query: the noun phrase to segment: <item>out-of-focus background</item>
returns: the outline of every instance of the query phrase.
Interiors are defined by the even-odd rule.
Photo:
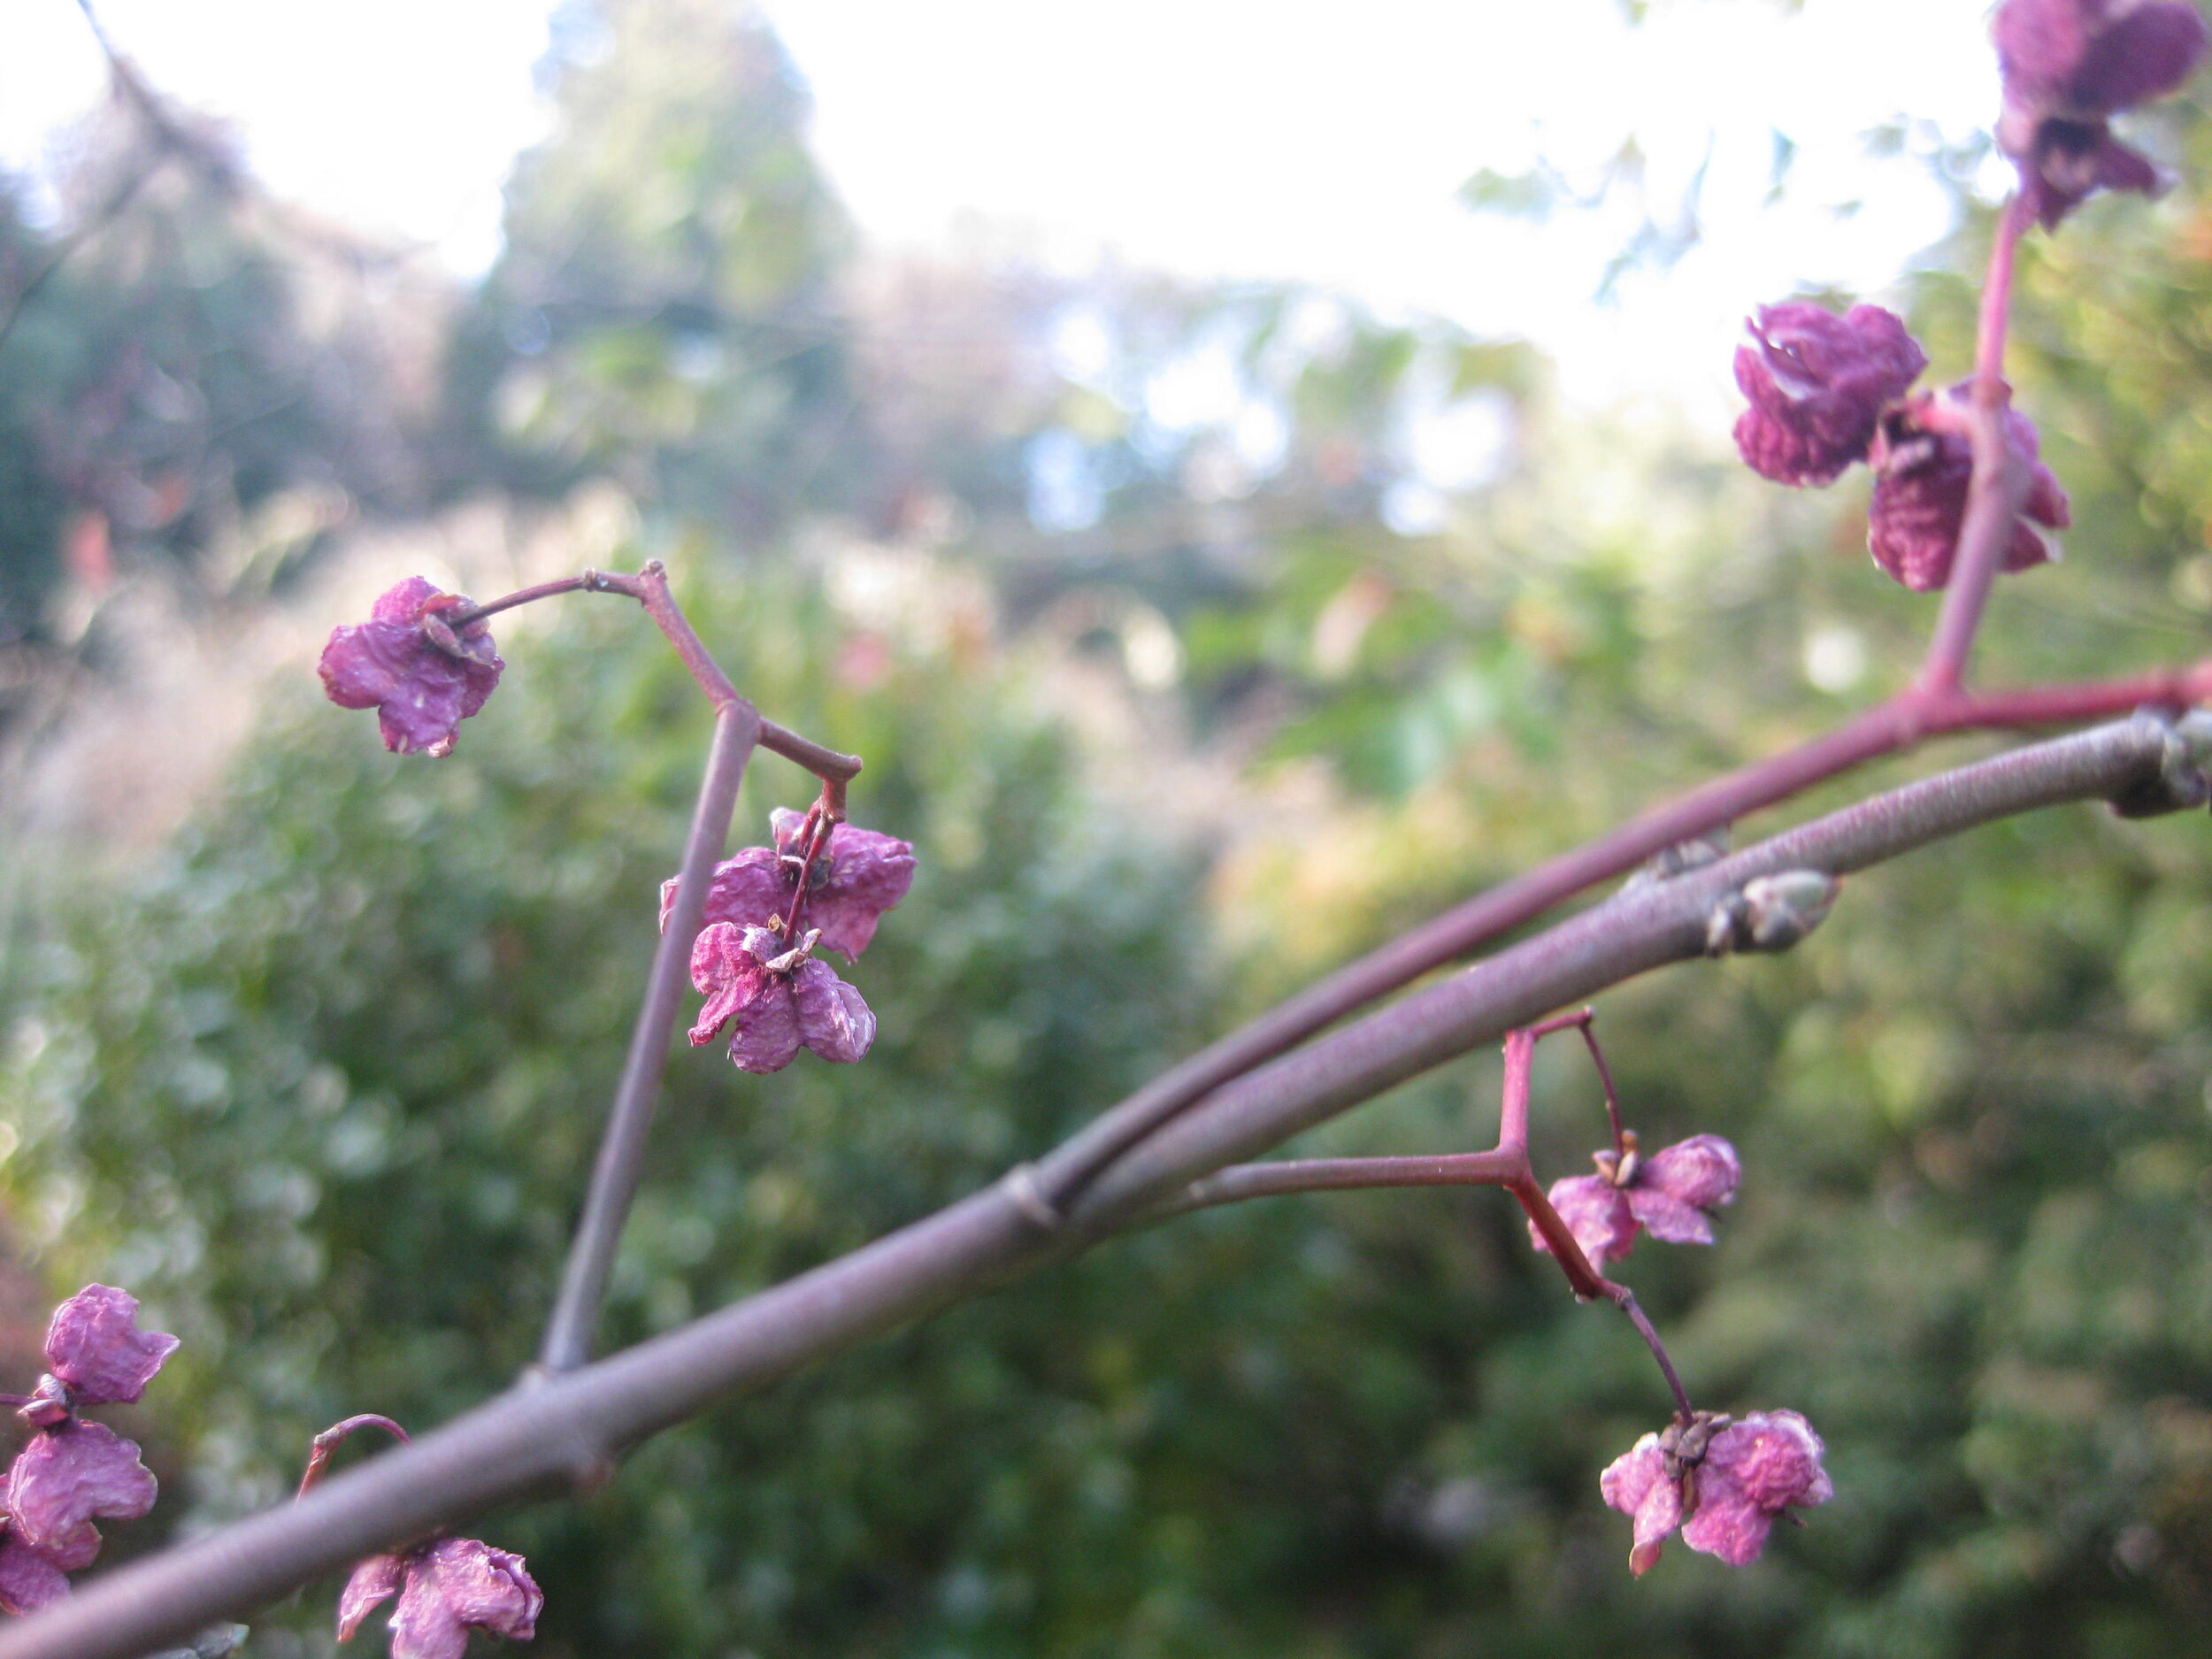
[[[99,12],[127,78],[65,0],[0,0],[0,1344],[27,1382],[50,1302],[93,1276],[130,1286],[187,1346],[126,1425],[165,1482],[154,1518],[111,1529],[111,1560],[281,1497],[314,1429],[361,1409],[431,1425],[503,1386],[532,1352],[620,1050],[708,729],[701,700],[628,606],[577,598],[499,619],[508,678],[446,762],[390,757],[313,681],[321,639],[406,573],[478,594],[657,555],[740,684],[777,718],[867,757],[854,815],[917,842],[922,873],[854,975],[883,1022],[869,1063],[742,1079],[712,1051],[678,1056],[607,1325],[626,1341],[790,1274],[989,1179],[1197,1042],[1393,931],[1717,769],[1801,739],[1901,682],[1933,612],[1867,563],[1862,474],[1817,494],[1770,488],[1734,461],[1727,356],[1746,311],[1796,294],[1896,306],[1958,377],[2000,168],[1978,130],[1996,97],[1978,5],[1884,0],[1357,7],[502,0],[468,7],[117,0]],[[1793,957],[1676,970],[1601,1005],[1630,1118],[1652,1141],[1728,1133],[1748,1171],[1714,1250],[1642,1249],[1626,1267],[1704,1403],[1802,1409],[1828,1438],[1838,1498],[1741,1573],[1678,1548],[1640,1583],[1595,1478],[1668,1404],[1623,1322],[1574,1304],[1494,1192],[1283,1200],[1164,1227],[656,1440],[594,1496],[490,1518],[549,1591],[539,1653],[686,1659],[777,1655],[2168,1655],[2212,1619],[2212,844],[2197,819],[2121,824],[2085,809],[2006,824],[1867,877]],[[2135,124],[2183,182],[2160,203],[2101,199],[2026,254],[2014,378],[2075,504],[2066,563],[2005,584],[1981,657],[1992,679],[2108,673],[2201,653],[2212,582],[2212,138],[2200,88]],[[1342,1153],[1487,1145],[1499,1077],[1471,1058],[1310,1137]],[[1562,1051],[1539,1068],[1542,1166],[1573,1173],[1602,1133],[1587,1062]],[[328,1653],[329,1586],[260,1620],[253,1654]],[[808,781],[768,758],[747,782],[741,839]],[[1830,789],[1810,808],[1936,764],[1933,755]]]

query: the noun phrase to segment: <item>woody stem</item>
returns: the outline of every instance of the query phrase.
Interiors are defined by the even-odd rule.
[[[570,1370],[588,1360],[617,1245],[638,1183],[656,1100],[687,972],[692,943],[700,932],[713,865],[720,855],[749,757],[761,736],[762,723],[750,704],[740,698],[718,710],[713,741],[680,865],[674,899],[659,940],[595,1164],[583,1214],[564,1271],[560,1290],[540,1349],[538,1366],[547,1373]]]

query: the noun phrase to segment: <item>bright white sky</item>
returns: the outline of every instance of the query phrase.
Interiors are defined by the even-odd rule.
[[[1907,163],[1869,161],[1860,134],[1902,113],[1959,139],[1987,120],[1997,97],[1982,0],[1812,0],[1793,18],[1772,0],[1660,0],[1642,30],[1626,28],[1613,0],[770,0],[764,5],[817,96],[816,149],[864,233],[884,246],[1015,248],[1076,268],[1102,257],[1191,275],[1308,280],[1356,294],[1386,311],[1425,308],[1486,334],[1525,334],[1562,358],[1571,391],[1600,400],[1663,385],[1698,406],[1724,397],[1728,348],[1748,307],[1817,281],[1875,291],[1946,227],[1941,196]],[[101,0],[108,31],[163,89],[235,124],[254,169],[275,190],[335,218],[429,244],[457,270],[480,271],[496,250],[500,186],[512,157],[547,127],[531,70],[546,46],[549,0]],[[1454,193],[1479,167],[1517,172],[1538,153],[1595,163],[1632,130],[1641,136],[1667,201],[1712,144],[1702,245],[1667,279],[1635,283],[1608,313],[1588,302],[1624,225],[1594,214],[1534,229],[1470,214]],[[53,133],[102,95],[102,66],[72,0],[0,0],[0,166],[35,165]],[[1764,210],[1775,127],[1800,145],[1791,200]]]

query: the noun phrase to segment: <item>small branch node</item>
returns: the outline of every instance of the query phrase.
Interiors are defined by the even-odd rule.
[[[188,1647],[164,1649],[148,1655],[146,1659],[227,1659],[242,1649],[250,1632],[249,1625],[232,1623],[219,1623],[201,1630]]]
[[[1635,870],[1623,885],[1623,893],[1638,892],[1718,861],[1728,853],[1731,837],[1730,826],[1723,826],[1663,849]]]
[[[2135,720],[2155,726],[2162,744],[2158,772],[2144,777],[2111,798],[2114,813],[2126,818],[2141,818],[2202,807],[2212,802],[2212,711],[2193,710],[2176,717],[2170,710],[2146,708],[2137,710]]]
[[[1010,1202],[1020,1214],[1043,1232],[1055,1233],[1064,1225],[1064,1216],[1045,1196],[1039,1184],[1034,1164],[1025,1162],[1014,1167],[1001,1181],[1001,1188]]]
[[[1826,872],[1809,869],[1787,871],[1752,879],[1716,903],[1707,918],[1705,953],[1714,957],[1741,951],[1778,952],[1789,949],[1809,935],[1825,918],[1840,889],[1840,880]]]

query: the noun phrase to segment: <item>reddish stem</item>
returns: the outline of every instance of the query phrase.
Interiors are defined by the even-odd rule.
[[[1992,586],[2010,541],[2031,480],[2022,457],[2014,454],[2007,428],[2009,392],[2002,373],[2016,249],[2027,227],[2026,197],[2016,192],[1998,220],[1979,314],[1970,420],[1972,469],[1958,546],[1943,604],[1916,683],[1929,692],[1949,693],[1960,686]]]
[[[1694,1418],[1695,1412],[1686,1389],[1656,1331],[1631,1291],[1623,1286],[1611,1285],[1610,1293],[1615,1302],[1628,1317],[1652,1353],[1675,1399],[1680,1420],[1686,1425]]]
[[[1161,1221],[1203,1208],[1257,1198],[1316,1191],[1487,1185],[1506,1187],[1521,1205],[1581,1300],[1609,1300],[1624,1312],[1652,1353],[1686,1424],[1694,1409],[1661,1338],[1628,1287],[1605,1279],[1594,1268],[1534,1177],[1525,1149],[1533,1049],[1542,1037],[1571,1028],[1580,1031],[1603,1079],[1617,1151],[1626,1151],[1613,1086],[1593,1033],[1594,1010],[1586,1008],[1507,1033],[1498,1146],[1488,1152],[1419,1156],[1287,1160],[1234,1165],[1193,1184],[1147,1218]]]
[[[295,1498],[303,1497],[319,1483],[336,1448],[357,1431],[373,1428],[389,1434],[402,1445],[412,1444],[408,1432],[393,1419],[376,1414],[361,1414],[348,1418],[317,1434],[311,1444],[311,1451]]]
[[[453,612],[444,619],[456,631],[490,616],[532,603],[572,592],[604,592],[641,599],[635,578],[622,574],[587,570],[580,575],[558,579],[520,589],[496,599]]]
[[[745,702],[690,625],[672,595],[663,562],[649,560],[635,575],[591,571],[533,586],[452,614],[444,620],[457,630],[486,617],[527,603],[574,592],[614,594],[638,601],[667,640],[717,710]],[[803,765],[824,782],[824,797],[841,822],[847,786],[862,770],[862,761],[804,738],[770,720],[760,720],[759,746]]]
[[[1616,1087],[1592,1026],[1586,1021],[1582,1027],[1584,1040],[1600,1079],[1604,1096],[1616,1156],[1625,1160],[1629,1152],[1628,1139],[1623,1125]]]
[[[805,900],[817,857],[833,831],[835,820],[830,817],[829,787],[826,782],[823,798],[810,809],[801,826],[800,843],[803,849],[798,868],[796,884],[789,909],[783,919],[783,936],[795,944],[798,914]]]
[[[1597,1272],[1532,1173],[1525,1173],[1508,1187],[1563,1271],[1574,1294],[1582,1300],[1612,1299],[1617,1287]]]
[[[1616,1156],[1625,1157],[1628,1149],[1615,1085],[1594,1031],[1594,1010],[1587,1006],[1575,1013],[1555,1017],[1530,1028],[1532,1038],[1537,1039],[1570,1028],[1578,1030],[1592,1058],[1602,1087]]]

